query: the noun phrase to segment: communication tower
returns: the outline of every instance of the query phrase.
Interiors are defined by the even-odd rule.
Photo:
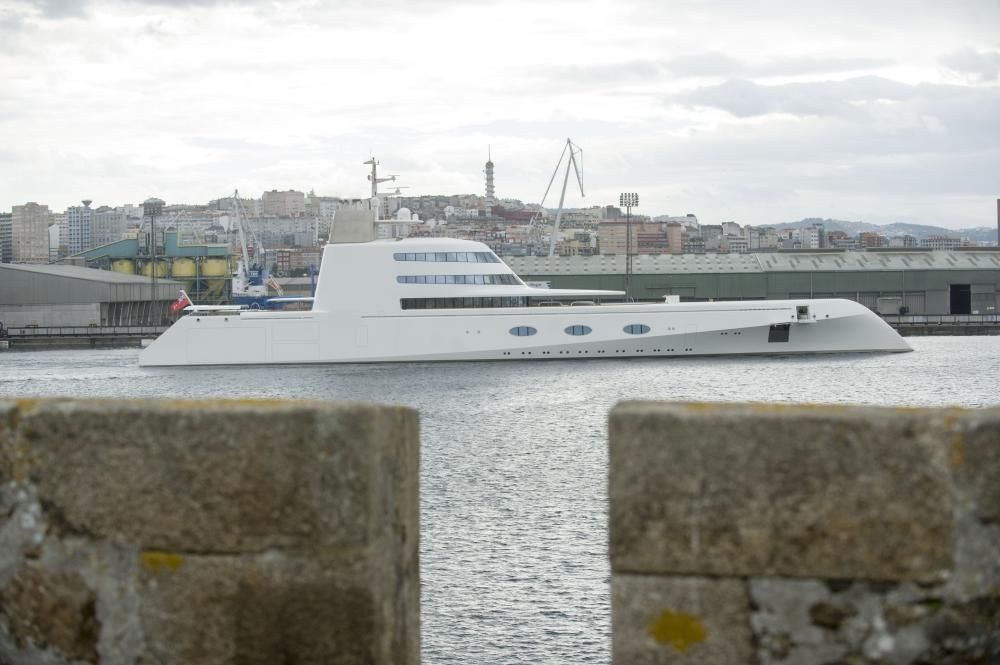
[[[488,159],[485,165],[484,174],[485,172],[485,191],[486,205],[487,209],[491,211],[495,204],[494,169],[494,164],[491,159],[491,152],[488,146]]]

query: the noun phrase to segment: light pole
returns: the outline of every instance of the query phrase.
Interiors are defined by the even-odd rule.
[[[155,220],[157,216],[161,216],[165,204],[163,200],[156,198],[149,198],[143,202],[143,213],[150,217],[150,238],[148,246],[150,258],[151,293],[150,302],[150,315],[147,322],[156,325],[160,323],[162,318],[159,314],[157,304],[157,286],[156,239]]]
[[[621,193],[619,201],[620,206],[626,208],[626,258],[625,291],[626,301],[630,301],[630,286],[632,270],[631,231],[631,224],[630,217],[632,207],[637,207],[639,204],[638,194],[634,192],[629,193]]]

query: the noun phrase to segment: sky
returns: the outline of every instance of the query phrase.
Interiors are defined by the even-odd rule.
[[[245,197],[273,189],[313,190],[320,195],[356,197],[367,195],[367,158],[376,156],[384,174],[398,174],[403,195],[483,193],[486,151],[493,153],[497,195],[539,203],[567,138],[582,147],[584,197],[569,183],[567,207],[615,204],[621,191],[639,193],[641,214],[696,214],[703,223],[777,224],[813,217],[882,223],[909,222],[956,228],[995,225],[1000,187],[1000,0],[782,0],[573,0],[479,0],[289,1],[142,0],[3,0],[0,4],[0,211],[33,200],[60,211],[84,198],[114,206],[157,196],[171,203],[203,203],[239,190]],[[557,205],[562,174],[544,204]]]

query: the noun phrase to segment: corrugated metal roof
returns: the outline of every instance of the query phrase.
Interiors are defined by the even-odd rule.
[[[741,254],[722,254],[636,255],[632,257],[633,274],[645,274],[804,272],[829,272],[931,270],[1000,270],[1000,251],[937,251],[880,252],[784,252]],[[526,275],[589,274],[613,274],[625,272],[625,255],[604,255],[584,257],[501,257],[516,273]]]
[[[104,270],[69,265],[53,264],[0,264],[0,271],[7,270],[34,273],[42,275],[71,278],[80,280],[93,281],[110,284],[148,284],[152,281],[149,277],[130,275]],[[156,282],[166,284],[179,285],[179,283],[165,278],[158,278]]]
[[[153,292],[151,278],[68,265],[42,265],[0,264],[0,305],[63,304],[146,301],[151,299]],[[173,280],[158,278],[156,283],[155,300],[169,300],[175,298],[182,284]]]

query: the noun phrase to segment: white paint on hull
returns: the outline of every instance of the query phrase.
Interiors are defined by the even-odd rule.
[[[392,252],[404,251],[415,241],[328,246],[313,311],[303,312],[230,312],[208,315],[198,312],[183,317],[140,354],[140,366],[393,362],[475,360],[533,360],[579,358],[861,352],[903,352],[912,350],[903,338],[875,314],[858,303],[845,300],[810,300],[635,304],[559,307],[503,307],[479,309],[400,309],[400,297],[480,297],[522,295],[537,297],[547,291],[524,286],[399,285],[394,276],[424,270],[428,275],[444,270],[510,273],[505,264],[434,263],[423,265],[393,263]],[[483,244],[436,238],[418,246],[446,246],[439,251],[489,251]],[[772,325],[789,325],[787,341],[770,341]],[[516,326],[531,326],[538,333],[518,338],[509,331]],[[591,327],[590,335],[573,336],[566,333],[567,326]],[[649,326],[648,334],[626,334],[625,327],[634,324]],[[582,297],[606,295],[610,292],[579,292]]]

